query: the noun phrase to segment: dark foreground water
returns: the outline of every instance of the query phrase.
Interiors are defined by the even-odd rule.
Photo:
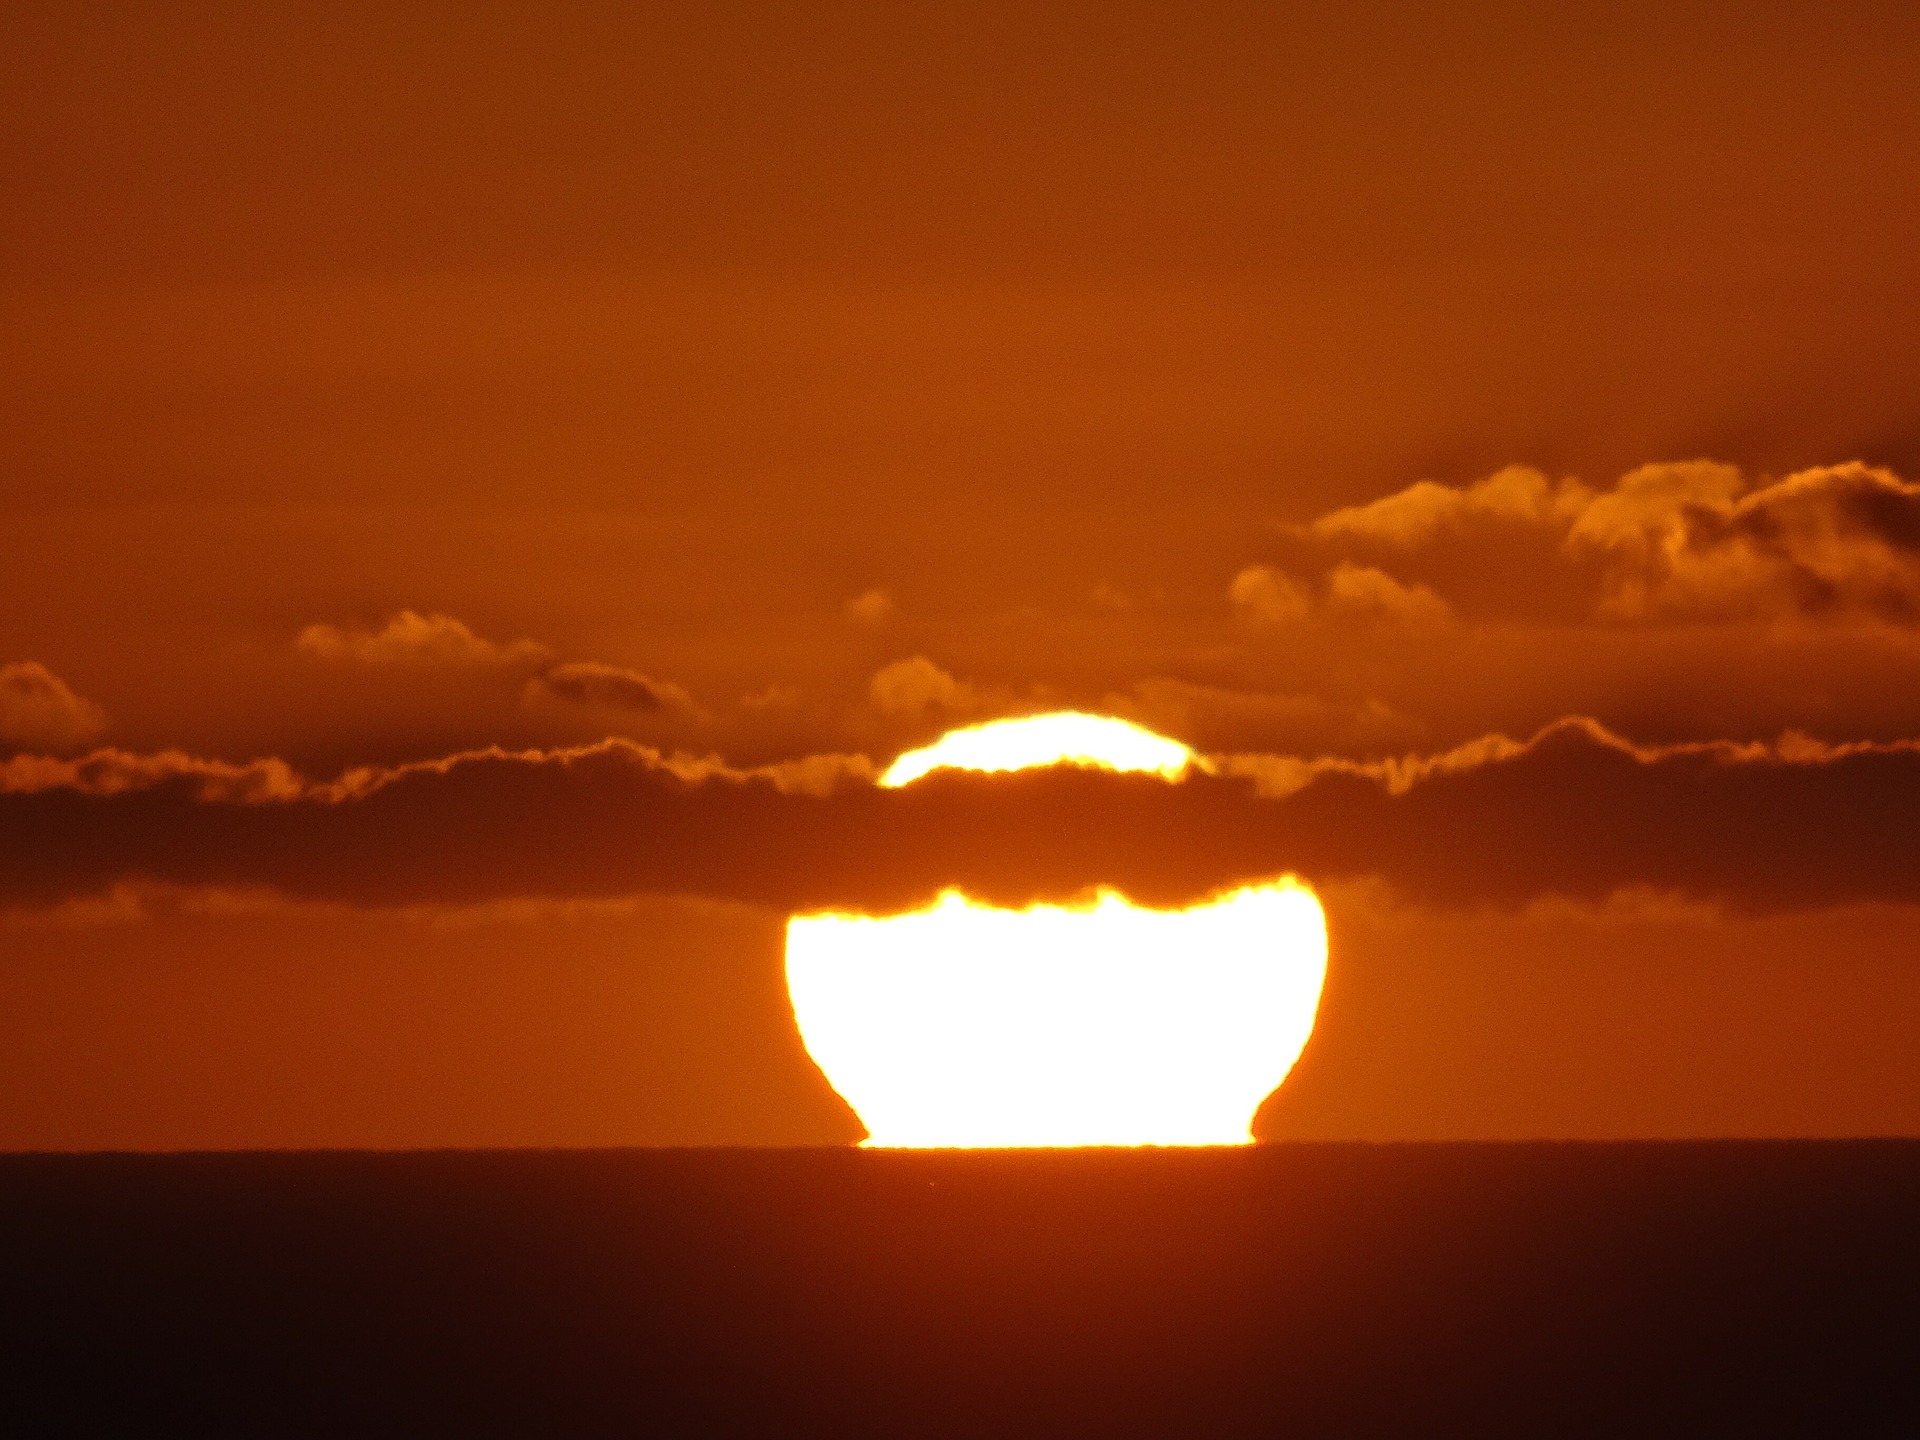
[[[8,1434],[415,1435],[1609,1434],[1920,1433],[1920,1142],[1838,1144],[1285,1146],[1240,1151],[882,1154],[814,1150],[0,1157],[0,1429]]]

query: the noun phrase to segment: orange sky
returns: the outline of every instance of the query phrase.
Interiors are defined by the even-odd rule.
[[[815,7],[330,8],[9,6],[0,47],[0,1146],[803,1142],[858,1133],[799,1051],[779,985],[779,929],[789,903],[888,903],[956,878],[1034,895],[1110,878],[1172,895],[1260,869],[1297,867],[1325,892],[1334,944],[1322,1026],[1261,1132],[1325,1137],[1920,1133],[1920,891],[1903,857],[1920,783],[1920,366],[1919,21],[1908,4],[1371,7],[1314,18],[1263,6]],[[952,724],[1062,704],[1124,715],[1231,761],[1222,780],[1165,797],[989,784],[882,802],[871,769]],[[1036,813],[1098,815],[1112,843],[1015,845],[983,869],[964,838],[1030,833]],[[537,754],[395,770],[497,745]]]

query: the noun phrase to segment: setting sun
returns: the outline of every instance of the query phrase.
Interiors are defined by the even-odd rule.
[[[787,976],[795,1017],[810,1054],[880,1147],[980,1147],[1245,1144],[1259,1103],[1285,1079],[1310,1034],[1326,969],[1324,913],[1311,891],[1289,876],[1220,895],[1184,910],[1152,910],[1105,889],[1084,904],[1003,910],[949,889],[928,909],[886,916],[828,913],[793,917],[787,933]],[[1195,759],[1185,747],[1122,721],[1064,713],[971,727],[900,759],[881,783],[902,785],[938,767],[1002,771],[1066,762],[1179,777]]]
[[[1309,1035],[1325,971],[1325,933],[1319,904],[1306,888],[1283,882],[1247,889],[1186,911],[1146,911],[1107,891],[1086,908],[997,909],[949,892],[927,911],[880,918],[838,915],[797,917],[789,924],[787,966],[795,1012],[811,1055],[867,1126],[873,1147],[1246,1144],[1253,1111],[1285,1077]]]

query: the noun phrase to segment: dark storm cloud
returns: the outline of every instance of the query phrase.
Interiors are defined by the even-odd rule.
[[[1652,886],[1757,912],[1872,900],[1920,900],[1907,838],[1920,804],[1920,748],[1912,744],[1632,747],[1587,721],[1566,721],[1523,743],[1497,741],[1391,767],[1275,761],[1305,768],[1286,779],[1230,772],[1169,785],[1156,778],[1059,769],[1000,776],[942,773],[899,791],[874,788],[853,759],[753,773],[676,761],[620,741],[568,752],[483,752],[390,771],[363,771],[288,799],[285,787],[216,784],[178,765],[133,784],[10,770],[0,793],[0,904],[46,906],[135,879],[190,886],[269,887],[294,898],[367,905],[470,904],[508,897],[584,898],[645,893],[702,896],[784,909],[894,909],[923,901],[950,884],[1004,903],[1065,896],[1105,883],[1152,904],[1182,903],[1218,887],[1291,870],[1317,882],[1377,874],[1406,896],[1443,906],[1520,905],[1544,895],[1599,899],[1625,886]]]

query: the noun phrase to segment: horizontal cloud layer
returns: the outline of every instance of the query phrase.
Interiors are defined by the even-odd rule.
[[[296,899],[378,906],[484,903],[510,897],[569,899],[652,893],[702,896],[785,909],[895,909],[923,901],[950,884],[1004,903],[1065,897],[1104,883],[1154,904],[1182,903],[1223,885],[1292,870],[1318,882],[1377,875],[1406,897],[1444,906],[1519,905],[1547,896],[1598,900],[1624,887],[1647,886],[1754,912],[1873,900],[1920,901],[1920,874],[1907,849],[1912,814],[1920,813],[1920,743],[1631,746],[1588,720],[1567,720],[1522,743],[1494,737],[1440,756],[1373,764],[1237,756],[1181,783],[1068,769],[995,776],[940,774],[900,791],[877,790],[864,757],[823,757],[749,772],[616,741],[568,751],[483,751],[307,785],[271,761],[243,768],[172,757],[103,756],[79,762],[10,762],[0,799],[0,904],[43,907],[129,882],[270,889]]]

